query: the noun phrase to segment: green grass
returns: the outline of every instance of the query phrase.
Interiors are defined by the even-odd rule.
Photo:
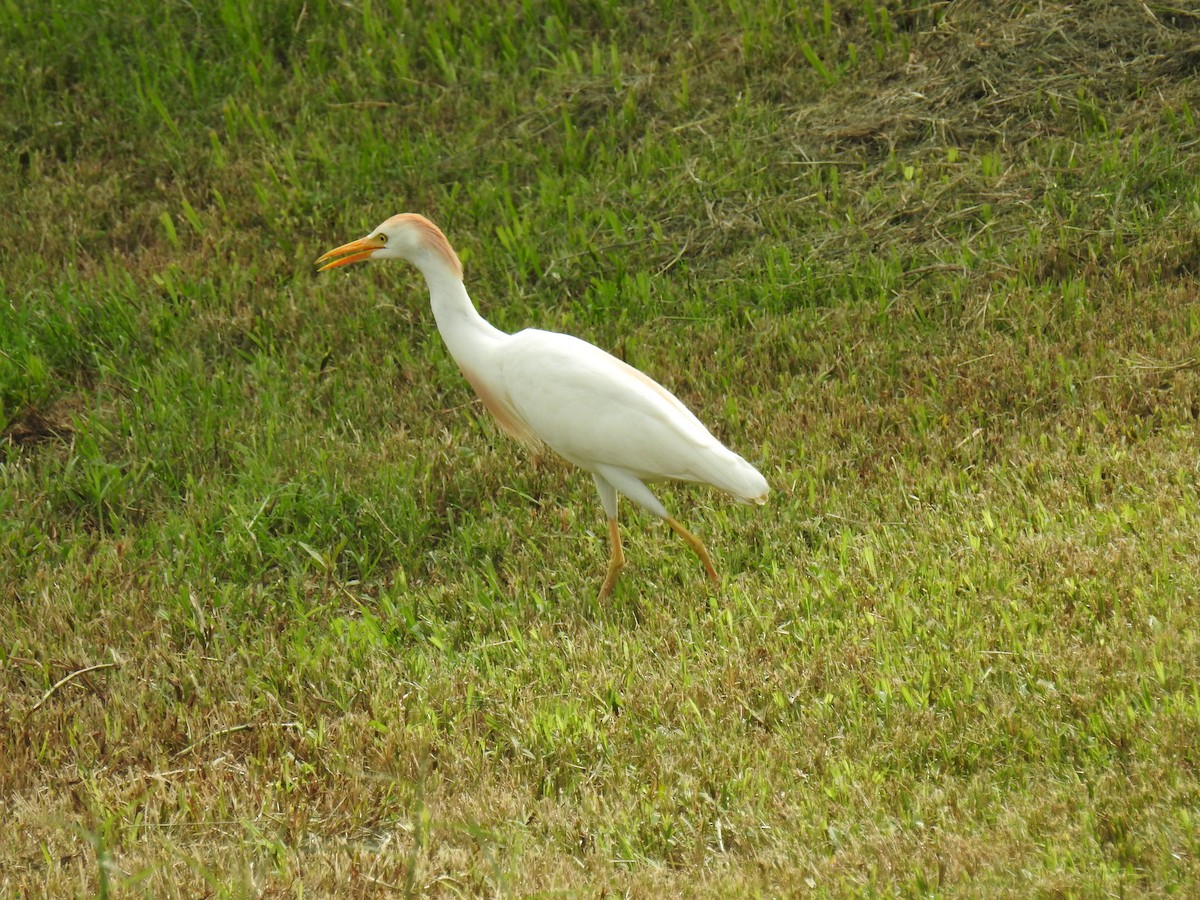
[[[1200,443],[1198,17],[1170,4],[828,3],[528,3],[0,4],[0,258],[0,875],[3,896],[596,895],[1075,895],[1193,893],[1200,878]],[[419,276],[399,264],[313,277],[314,258],[400,210],[429,214],[460,249],[475,302],[498,327],[569,330],[659,377],[772,482],[771,504],[750,510],[699,488],[663,488],[667,505],[710,545],[725,581],[718,595],[681,541],[626,503],[627,570],[609,602],[595,602],[608,552],[592,480],[550,457],[529,458],[487,421],[437,337]]]

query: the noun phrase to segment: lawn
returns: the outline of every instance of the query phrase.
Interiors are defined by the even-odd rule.
[[[1193,895],[1200,882],[1200,18],[1183,3],[830,0],[823,2],[247,2],[10,3],[0,13],[0,587],[0,896],[368,896]],[[714,591],[694,555],[665,525],[624,504],[627,568],[610,599],[596,600],[608,556],[605,520],[589,475],[510,441],[488,418],[436,335],[423,280],[403,263],[315,273],[315,258],[403,210],[429,215],[457,247],[475,303],[498,328],[570,331],[663,381],[772,484],[770,503],[748,508],[702,486],[661,487],[667,508],[708,543],[723,581]]]

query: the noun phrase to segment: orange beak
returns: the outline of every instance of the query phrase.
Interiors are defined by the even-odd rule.
[[[322,255],[315,263],[325,265],[319,265],[318,272],[366,261],[383,245],[379,241],[372,238],[366,237],[345,244],[329,251]]]

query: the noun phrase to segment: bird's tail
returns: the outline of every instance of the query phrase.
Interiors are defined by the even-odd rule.
[[[742,502],[760,505],[766,503],[769,492],[769,486],[764,476],[750,463],[734,452],[722,447],[725,453],[715,458],[705,480]]]

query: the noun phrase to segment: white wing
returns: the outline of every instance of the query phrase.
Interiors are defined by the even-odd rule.
[[[767,491],[766,481],[749,463],[724,447],[676,396],[641,372],[585,341],[567,335],[531,329],[513,334],[494,349],[488,364],[490,379],[530,431],[566,459],[591,472],[598,465],[621,468],[643,481],[667,479],[708,483],[747,500],[759,500]]]

